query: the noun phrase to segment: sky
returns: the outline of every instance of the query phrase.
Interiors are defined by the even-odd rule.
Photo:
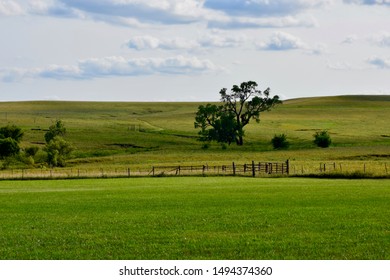
[[[122,101],[218,101],[220,90],[247,81],[257,81],[260,91],[270,87],[272,95],[278,95],[283,99],[352,94],[390,94],[390,0],[150,0],[0,0],[0,101],[43,100]]]

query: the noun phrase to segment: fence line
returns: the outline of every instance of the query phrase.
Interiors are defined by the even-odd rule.
[[[390,162],[386,161],[339,161],[337,162],[319,162],[315,163],[301,162],[303,163],[297,162],[292,163],[290,168],[291,170],[290,174],[300,175],[303,174],[313,174],[336,173],[342,174],[355,173],[359,173],[368,175],[381,176],[389,176],[389,166]]]
[[[385,161],[371,162],[364,162],[360,161],[356,162],[349,161],[331,162],[305,162],[293,161],[292,163],[288,160],[284,162],[255,162],[240,164],[234,162],[224,165],[197,165],[185,166],[181,165],[163,166],[158,165],[147,168],[118,167],[114,168],[97,168],[93,169],[81,168],[30,169],[18,169],[0,170],[0,180],[23,179],[56,179],[79,178],[122,178],[137,177],[160,176],[219,176],[250,176],[255,177],[273,175],[290,175],[336,173],[346,174],[356,172],[364,174],[368,174],[384,176],[389,176],[389,168],[390,162]]]
[[[70,168],[42,169],[18,169],[4,170],[0,171],[0,180],[21,179],[45,179],[80,178],[115,178],[136,177],[159,176],[195,176],[200,175],[207,176],[222,175],[233,176],[237,175],[246,176],[259,176],[263,174],[276,174],[289,175],[289,161],[283,162],[256,162],[252,161],[252,163],[238,164],[234,162],[229,165],[221,165],[217,166],[201,165],[184,166],[180,165],[172,166],[153,166],[150,168],[138,168],[134,169],[130,167],[125,168],[102,168],[92,169]]]

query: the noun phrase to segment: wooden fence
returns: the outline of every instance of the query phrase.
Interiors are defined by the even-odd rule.
[[[289,175],[289,162],[288,160],[285,162],[254,162],[247,164],[236,164],[234,161],[231,165],[211,166],[207,165],[191,166],[156,166],[152,168],[148,175],[154,176],[173,175],[230,175],[234,176],[237,175],[252,176],[254,177],[258,175],[265,174],[276,174]]]
[[[97,178],[114,178],[160,176],[216,176],[220,175],[231,176],[257,176],[274,174],[289,175],[289,161],[283,162],[256,162],[252,161],[252,163],[240,164],[233,163],[229,165],[224,165],[214,166],[204,165],[182,166],[178,165],[174,166],[153,166],[150,168],[113,168],[87,169],[67,168],[45,169],[18,169],[4,170],[0,171],[0,180],[23,179],[58,179]]]
[[[177,165],[167,166],[159,165],[141,168],[137,167],[127,167],[123,166],[119,167],[91,168],[66,168],[44,169],[12,169],[0,170],[0,180],[23,179],[45,179],[110,178],[118,178],[162,176],[249,176],[256,177],[274,175],[282,176],[287,175],[303,175],[332,173],[339,174],[346,174],[357,173],[361,174],[386,177],[390,175],[390,162],[386,161],[348,161],[330,162],[288,161],[282,162],[255,162],[240,164],[234,162],[224,165]]]

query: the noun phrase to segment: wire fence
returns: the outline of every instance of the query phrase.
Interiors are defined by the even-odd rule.
[[[284,162],[255,162],[238,164],[234,162],[223,165],[173,165],[169,166],[159,165],[147,167],[127,167],[123,166],[119,167],[89,168],[73,168],[11,169],[0,170],[0,180],[58,179],[97,178],[119,178],[142,177],[184,176],[241,176],[254,177],[300,175],[304,175],[317,174],[321,175],[332,174],[349,174],[354,173],[388,177],[390,176],[390,162],[385,161],[355,162],[350,161],[330,162],[308,162],[290,161],[288,160]]]
[[[289,162],[256,162],[252,161],[252,163],[238,164],[234,163],[227,165],[200,165],[184,166],[180,165],[170,166],[161,166],[159,165],[150,167],[140,168],[123,167],[117,168],[97,168],[93,169],[71,168],[36,169],[13,169],[0,171],[0,179],[6,180],[17,179],[46,179],[87,178],[118,178],[133,177],[186,176],[240,176],[252,176],[252,177],[264,175],[275,174],[288,175],[289,171]]]

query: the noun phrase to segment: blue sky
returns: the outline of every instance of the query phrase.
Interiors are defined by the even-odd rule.
[[[256,81],[261,89],[271,88],[271,93],[280,95],[284,99],[312,96],[351,94],[390,94],[390,0],[227,0],[0,0],[0,101],[39,100],[165,101],[217,101],[219,89],[250,80]]]

